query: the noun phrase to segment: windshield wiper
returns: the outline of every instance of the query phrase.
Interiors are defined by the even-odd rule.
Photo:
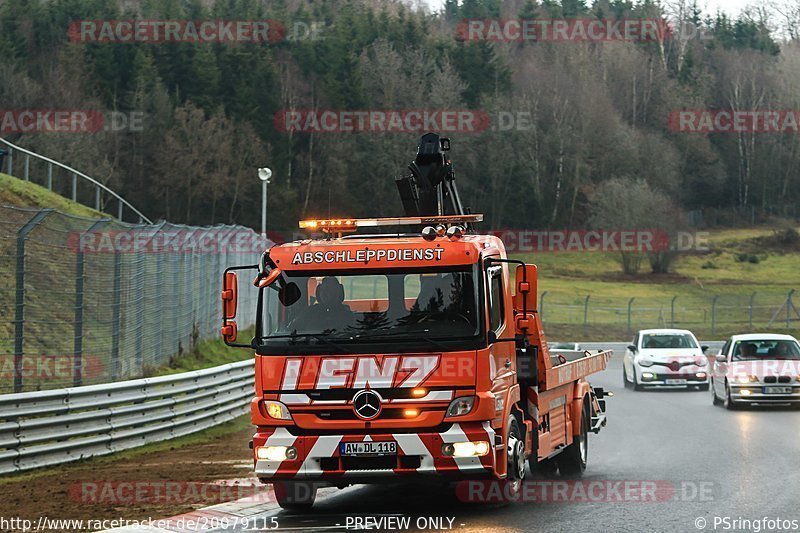
[[[407,338],[402,340],[414,341],[415,340],[422,340],[445,351],[450,350],[451,348],[435,339],[419,335],[414,332],[401,331],[399,332],[388,332],[381,334],[363,335],[365,334],[356,335],[352,337],[355,340],[381,340],[385,338],[395,338],[401,336],[406,336]],[[450,337],[442,340],[457,340],[466,338],[470,336],[462,336],[458,337]]]
[[[290,334],[285,335],[269,336],[262,337],[262,339],[274,339],[285,338],[290,339],[289,344],[294,345],[299,343],[301,337],[307,340],[311,338],[317,339],[318,343],[326,345],[333,348],[342,353],[351,353],[340,345],[328,339],[326,335],[337,331],[334,329],[318,333],[299,333],[295,330]]]

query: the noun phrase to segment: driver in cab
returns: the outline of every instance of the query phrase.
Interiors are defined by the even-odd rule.
[[[354,322],[354,313],[344,302],[345,294],[343,285],[333,276],[326,276],[317,287],[315,292],[316,302],[305,310],[294,322],[293,327],[302,332],[342,331]]]

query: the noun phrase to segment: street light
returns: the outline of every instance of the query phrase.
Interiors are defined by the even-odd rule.
[[[261,232],[263,237],[266,238],[267,204],[267,186],[270,182],[272,172],[270,168],[265,167],[258,169],[258,176],[262,183],[262,215]]]

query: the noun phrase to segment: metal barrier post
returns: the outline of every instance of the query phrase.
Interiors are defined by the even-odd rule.
[[[110,222],[110,219],[100,219],[90,226],[89,229],[82,233],[78,243],[76,254],[75,302],[74,317],[74,338],[73,361],[73,386],[81,386],[83,378],[83,361],[82,357],[83,343],[83,324],[84,270],[84,255],[82,247],[83,235],[90,233]]]
[[[716,306],[719,295],[715,295],[712,300],[711,315],[711,333],[712,337],[715,333],[716,323]]]
[[[77,174],[73,173],[72,176],[72,193],[71,198],[73,202],[77,202]]]
[[[13,156],[14,150],[10,147],[9,150],[7,154],[8,162],[8,175],[14,176],[13,175]]]
[[[26,154],[25,164],[24,169],[24,180],[26,181],[30,181],[29,177],[30,169],[30,155]]]
[[[32,217],[17,233],[16,280],[15,321],[14,382],[14,392],[21,392],[23,387],[22,374],[22,367],[24,352],[24,319],[25,297],[25,244],[28,235],[53,209],[44,209]]]
[[[115,250],[114,259],[114,271],[112,313],[112,335],[111,358],[111,372],[113,381],[119,378],[120,371],[120,364],[119,355],[121,328],[120,320],[121,316],[121,255],[120,250]]]
[[[678,297],[678,295],[676,295],[672,298],[671,303],[670,327],[674,329],[675,319],[675,302]]]
[[[633,297],[629,299],[627,309],[627,332],[630,333],[632,332],[631,325],[631,319],[632,305],[635,299],[635,297]]]
[[[545,296],[547,295],[548,291],[543,291],[541,295],[540,296],[539,309],[539,313],[540,321],[544,322],[543,321],[543,308]]]

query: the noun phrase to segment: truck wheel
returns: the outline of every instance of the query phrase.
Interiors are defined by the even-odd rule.
[[[274,482],[273,487],[277,502],[281,508],[292,511],[308,511],[313,505],[316,497],[317,487],[314,483],[304,482]]]
[[[512,416],[509,420],[509,430],[507,452],[507,473],[508,493],[515,495],[522,491],[522,482],[525,477],[526,458],[525,457],[525,444],[517,420]]]
[[[551,479],[555,477],[558,470],[558,466],[556,462],[553,458],[547,458],[537,462],[537,458],[533,454],[529,459],[529,465],[533,476],[540,479]]]
[[[579,476],[585,471],[588,457],[588,443],[589,421],[590,413],[588,400],[584,399],[580,423],[580,433],[573,438],[573,442],[562,452],[556,458],[559,469],[563,475],[570,476]]]

